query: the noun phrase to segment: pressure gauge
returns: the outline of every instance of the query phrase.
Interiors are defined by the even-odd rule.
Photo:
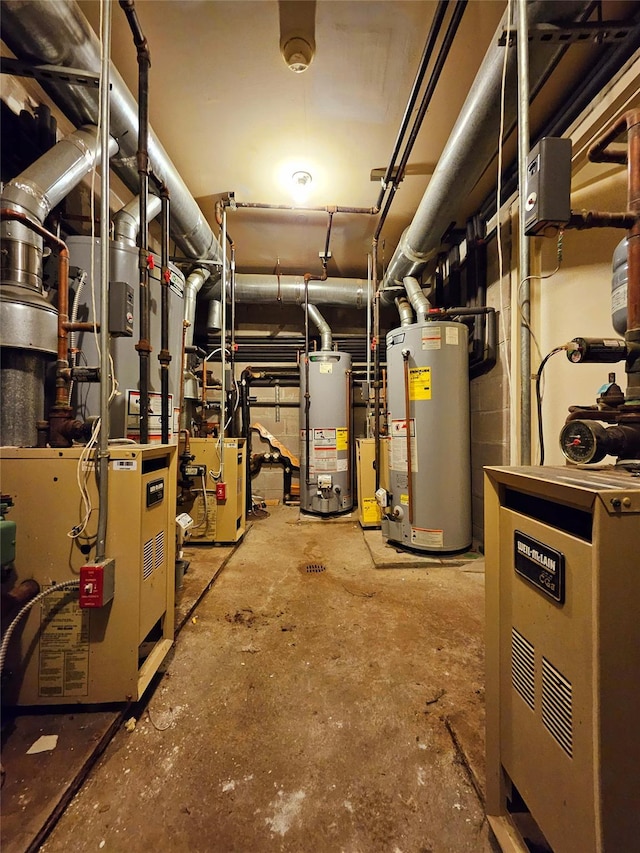
[[[572,462],[585,464],[598,462],[602,460],[607,452],[602,445],[606,434],[604,429],[600,423],[581,420],[574,420],[564,425],[560,435],[560,445],[565,457]]]

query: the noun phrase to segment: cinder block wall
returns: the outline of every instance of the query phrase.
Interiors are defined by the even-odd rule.
[[[509,224],[503,227],[503,245],[504,263],[501,305],[496,239],[492,240],[488,247],[488,274],[487,305],[495,308],[498,315],[498,356],[496,366],[487,373],[471,381],[470,388],[472,492],[472,520],[474,540],[483,544],[484,534],[483,466],[508,465],[510,457],[510,429],[509,390],[506,366],[509,350],[511,315],[510,298],[510,278],[511,260]]]

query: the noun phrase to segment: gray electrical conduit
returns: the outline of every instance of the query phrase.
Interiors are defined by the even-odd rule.
[[[6,655],[8,647],[12,634],[21,618],[28,612],[28,610],[45,597],[51,593],[66,589],[70,589],[79,587],[79,579],[72,579],[54,585],[44,590],[39,593],[25,604],[11,622],[5,634],[0,647],[0,674],[4,669]]]

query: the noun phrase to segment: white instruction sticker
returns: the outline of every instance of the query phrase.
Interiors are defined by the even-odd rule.
[[[459,341],[459,327],[448,326],[446,329],[446,345],[458,345]]]

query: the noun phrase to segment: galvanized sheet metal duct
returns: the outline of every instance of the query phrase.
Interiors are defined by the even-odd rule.
[[[288,304],[305,305],[305,285],[303,276],[287,275],[276,276],[271,275],[235,274],[235,298],[237,302],[270,303],[282,302]],[[329,279],[322,282],[310,280],[308,284],[308,302],[317,304],[360,308],[365,308],[367,303],[367,280],[353,278],[337,279]],[[220,298],[220,282],[207,291],[207,298]]]
[[[122,208],[113,216],[114,230],[114,240],[126,243],[127,245],[135,246],[140,228],[140,201],[139,196],[135,196],[131,201]],[[148,197],[147,210],[148,222],[152,220],[160,213],[161,207],[161,200],[159,196],[151,194]]]
[[[332,349],[332,334],[330,326],[320,312],[316,305],[312,304],[307,305],[309,319],[312,321],[320,333],[321,337],[321,352],[330,352]]]
[[[77,68],[100,73],[100,42],[74,0],[32,0],[28,4],[18,0],[2,0],[2,39],[20,60]],[[216,238],[178,172],[154,133],[150,129],[148,151],[155,176],[167,185],[171,196],[171,234],[177,245],[190,257],[221,261],[221,254]],[[120,152],[112,161],[113,168],[132,192],[137,193],[139,185],[136,158],[138,118],[136,101],[112,63],[111,68],[111,133],[119,140]],[[97,88],[70,85],[66,82],[53,79],[41,82],[43,87],[76,126],[97,122],[99,105]]]
[[[418,276],[425,265],[439,250],[444,233],[457,218],[461,200],[471,191],[493,159],[497,150],[500,120],[500,94],[504,49],[498,45],[498,39],[506,25],[503,19],[487,52],[414,217],[402,237],[390,262],[382,284],[383,289],[400,284],[407,275]],[[581,0],[565,0],[561,4],[551,0],[536,0],[527,6],[529,25],[551,21],[574,21],[590,4]],[[530,59],[529,70],[531,87],[534,91],[557,59],[564,47],[535,42],[530,44]],[[509,127],[515,121],[517,108],[516,63],[515,51],[510,51],[507,64],[507,94],[505,106],[505,126]],[[395,294],[390,293],[384,298],[391,303]]]

